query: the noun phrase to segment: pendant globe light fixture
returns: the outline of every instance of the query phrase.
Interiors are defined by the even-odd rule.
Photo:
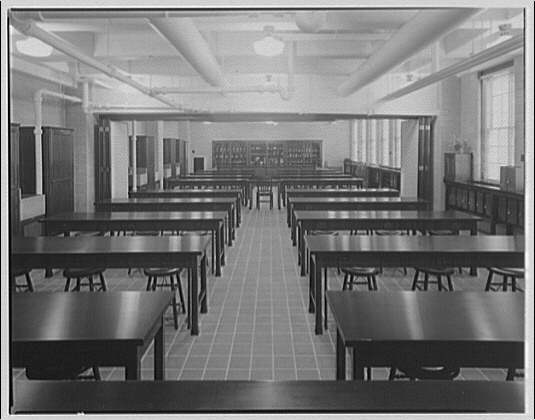
[[[265,36],[261,39],[254,42],[253,45],[254,50],[257,55],[272,57],[280,55],[284,51],[285,43],[277,37],[273,35],[274,30],[273,26],[266,26],[264,29]]]
[[[25,39],[16,41],[16,46],[19,52],[26,55],[36,57],[46,57],[51,55],[53,48],[49,45],[33,37],[30,37]]]

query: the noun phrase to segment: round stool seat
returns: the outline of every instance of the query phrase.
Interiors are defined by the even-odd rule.
[[[146,268],[148,269],[144,269],[144,274],[147,276],[167,276],[178,275],[182,269],[178,268]]]
[[[454,269],[450,268],[438,269],[440,268],[421,267],[417,267],[416,270],[425,273],[432,275],[453,275],[454,273]]]
[[[344,273],[346,273],[360,276],[377,275],[379,274],[379,270],[377,268],[371,267],[345,267],[340,270]]]
[[[461,369],[457,366],[426,367],[418,366],[412,366],[397,366],[391,370],[389,378],[390,379],[406,377],[413,379],[419,379],[423,380],[427,379],[434,380],[452,380],[459,375]],[[396,375],[396,369],[400,371],[402,375]]]
[[[64,270],[63,274],[65,277],[72,278],[86,277],[96,275],[102,274],[105,270],[105,268],[94,267],[92,268],[69,268]]]
[[[507,268],[489,267],[488,270],[493,272],[494,274],[506,276],[513,276],[519,278],[523,278],[524,276],[524,270],[520,269],[511,268]]]
[[[450,230],[432,230],[428,231],[429,235],[438,236],[442,236],[449,235],[449,236],[458,234],[454,231]]]

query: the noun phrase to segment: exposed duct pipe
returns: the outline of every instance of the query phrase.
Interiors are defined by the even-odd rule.
[[[43,168],[42,161],[42,104],[43,96],[49,96],[58,98],[75,103],[82,103],[82,99],[56,92],[44,89],[40,89],[34,93],[34,112],[35,122],[34,127],[35,149],[35,176],[36,194],[39,195],[43,194],[42,185]]]
[[[396,33],[353,74],[337,88],[339,95],[348,96],[377,79],[409,58],[437,40],[457,26],[483,9],[467,8],[435,10],[425,10],[420,12],[408,22]]]
[[[96,69],[110,77],[114,78],[159,101],[165,104],[178,109],[182,109],[181,106],[166,98],[154,94],[151,89],[137,82],[130,77],[123,75],[121,70],[113,66],[105,64],[80,52],[76,47],[55,35],[41,29],[32,21],[19,20],[16,16],[12,15],[10,21],[11,25],[23,34],[36,38],[42,41],[67,55],[72,57],[85,64]]]
[[[16,13],[23,19],[29,19],[43,21],[47,19],[99,19],[144,18],[168,18],[205,17],[214,16],[214,12],[208,9],[204,12],[200,11],[195,12],[186,10],[180,11],[171,11],[139,9],[126,11],[116,10],[85,10],[81,13],[80,11],[46,11],[25,11]],[[216,12],[217,16],[226,15],[248,15],[249,12],[234,10],[228,13]]]
[[[478,53],[460,62],[445,68],[419,80],[380,99],[379,101],[386,101],[398,98],[450,77],[493,59],[499,58],[514,51],[524,47],[524,37],[520,35],[489,48]]]
[[[295,42],[289,42],[288,55],[288,73],[287,86],[284,87],[274,83],[270,84],[260,85],[242,86],[214,88],[199,88],[177,87],[160,87],[152,89],[153,93],[163,93],[167,94],[171,93],[194,94],[212,94],[217,93],[221,94],[236,93],[278,93],[282,99],[287,101],[290,100],[295,89],[294,84],[294,74]]]
[[[232,93],[238,93],[259,92],[257,93],[268,92],[275,93],[280,91],[280,87],[275,84],[270,84],[268,85],[256,85],[236,87],[214,88],[198,88],[176,87],[165,87],[153,88],[153,93],[172,93],[195,94],[208,94],[219,93],[223,94]]]
[[[198,30],[191,18],[149,18],[149,21],[158,33],[170,42],[173,46],[190,64],[211,86],[224,87],[225,83],[221,69],[217,61],[211,51],[207,43]]]

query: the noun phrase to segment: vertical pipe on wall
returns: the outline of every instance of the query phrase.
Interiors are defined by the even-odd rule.
[[[132,191],[135,192],[137,191],[137,147],[136,130],[135,121],[131,121],[131,127],[132,127],[131,131],[132,135],[131,134],[132,149],[131,147],[132,153],[132,157],[131,155],[132,163]]]

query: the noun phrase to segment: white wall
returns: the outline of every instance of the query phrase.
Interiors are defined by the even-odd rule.
[[[110,126],[111,177],[111,198],[128,198],[128,168],[129,162],[128,158],[129,154],[129,150],[128,123],[124,122],[117,122],[111,121]]]

